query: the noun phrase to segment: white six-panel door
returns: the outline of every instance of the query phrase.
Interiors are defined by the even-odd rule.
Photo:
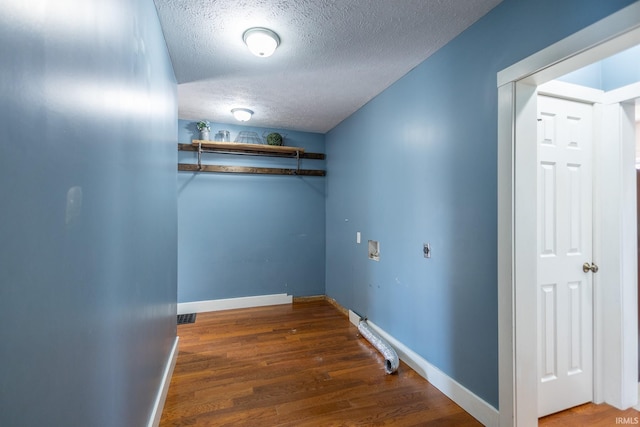
[[[537,235],[538,261],[537,299],[538,317],[538,415],[543,416],[593,400],[593,336],[592,313],[593,309],[592,272],[583,272],[583,263],[592,263],[592,105],[544,96],[538,96],[538,231]]]

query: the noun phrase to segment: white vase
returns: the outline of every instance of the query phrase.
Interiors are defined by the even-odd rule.
[[[208,129],[204,129],[200,131],[200,139],[206,141],[210,140],[209,139],[209,131]]]

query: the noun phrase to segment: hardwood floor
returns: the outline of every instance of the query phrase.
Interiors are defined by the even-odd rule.
[[[318,300],[285,305],[197,314],[197,323],[178,326],[180,350],[161,420],[160,426],[217,426],[228,425],[273,426],[477,426],[482,425],[402,362],[395,375],[385,375],[382,356],[365,340],[358,336],[357,328],[340,312],[326,301]]]
[[[403,363],[395,375],[385,375],[382,357],[359,333],[343,314],[326,301],[316,300],[285,305],[197,314],[196,324],[179,325],[180,350],[161,420],[160,426],[338,426],[477,426],[482,425]],[[539,426],[613,426],[623,424],[634,424],[640,413],[634,410],[620,411],[607,405],[588,404],[539,419]]]
[[[622,411],[605,404],[598,405],[590,403],[569,409],[569,410],[554,414],[539,419],[539,426],[550,427],[566,427],[579,426],[600,427],[622,425],[635,425],[640,424],[640,412],[633,409]]]

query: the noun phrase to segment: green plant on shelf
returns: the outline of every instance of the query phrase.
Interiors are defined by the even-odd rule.
[[[283,144],[283,138],[281,134],[274,132],[273,133],[269,133],[266,138],[266,141],[268,145],[277,146],[282,146]]]
[[[209,131],[210,129],[210,125],[208,121],[200,121],[196,123],[196,126],[199,132],[200,131],[206,130]]]

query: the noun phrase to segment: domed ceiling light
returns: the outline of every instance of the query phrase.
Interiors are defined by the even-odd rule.
[[[243,122],[250,120],[253,114],[253,111],[249,109],[245,108],[235,108],[231,110],[231,112],[234,116],[236,120]]]
[[[243,35],[243,40],[253,54],[260,57],[268,57],[272,55],[278,46],[280,42],[279,36],[274,32],[266,28],[254,27],[245,31]]]

